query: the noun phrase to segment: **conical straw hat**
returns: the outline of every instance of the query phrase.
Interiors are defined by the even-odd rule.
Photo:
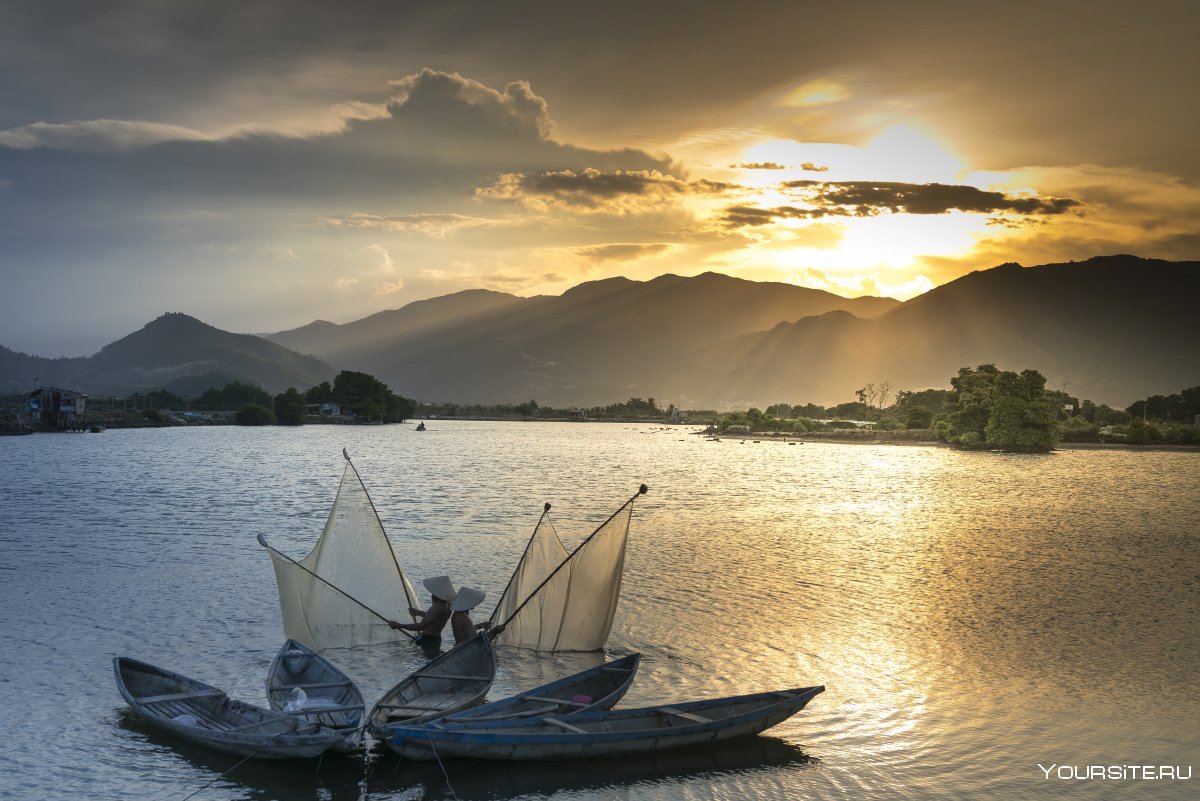
[[[430,577],[423,580],[423,584],[428,591],[434,596],[448,602],[454,600],[457,593],[449,577],[444,575],[440,576]]]
[[[463,587],[458,593],[451,606],[452,610],[457,612],[470,610],[476,607],[485,599],[486,595],[484,591],[469,587]]]

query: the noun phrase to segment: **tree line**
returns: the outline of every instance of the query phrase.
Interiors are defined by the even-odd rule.
[[[1060,441],[1077,442],[1121,441],[1133,443],[1200,444],[1200,430],[1195,423],[1200,413],[1200,387],[1193,387],[1169,396],[1152,396],[1121,410],[1046,388],[1046,379],[1037,370],[1004,371],[989,363],[973,368],[963,367],[950,380],[951,390],[899,391],[893,395],[890,383],[868,384],[855,393],[858,400],[834,406],[775,404],[762,411],[755,408],[721,415],[718,427],[722,430],[776,431],[802,433],[853,427],[865,422],[878,431],[930,429],[936,439],[965,449],[992,449],[1023,452],[1047,452]]]
[[[154,422],[163,422],[163,411],[234,412],[234,422],[245,425],[302,425],[306,420],[310,406],[332,403],[361,422],[400,423],[414,415],[416,408],[414,401],[394,393],[390,388],[369,374],[352,371],[341,371],[331,383],[323,382],[301,393],[295,387],[273,396],[262,387],[237,381],[228,382],[221,388],[211,388],[190,399],[165,390],[136,393],[120,400],[123,408],[131,407]],[[115,409],[115,400],[109,399],[109,409]]]

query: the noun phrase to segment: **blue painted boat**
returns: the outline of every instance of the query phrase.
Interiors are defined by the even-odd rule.
[[[640,662],[641,654],[635,653],[616,660],[604,663],[510,697],[437,719],[440,723],[482,725],[498,720],[550,715],[561,717],[568,717],[590,711],[611,709],[625,694],[632,682]]]
[[[486,725],[431,722],[420,726],[389,726],[385,744],[406,759],[420,760],[453,757],[524,761],[591,758],[657,752],[669,749],[708,744],[757,734],[799,712],[812,698],[824,691],[824,686],[817,686],[624,710],[594,711],[575,715],[568,719],[550,715],[532,719],[499,720]]]

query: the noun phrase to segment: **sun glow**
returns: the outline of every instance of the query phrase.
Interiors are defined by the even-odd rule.
[[[809,217],[792,212],[794,216],[780,215],[767,224],[742,230],[751,244],[732,259],[750,270],[751,266],[784,274],[788,280],[850,294],[889,294],[903,299],[931,289],[933,281],[919,272],[922,257],[960,258],[969,252],[987,229],[987,214],[952,211],[938,214],[886,213],[857,213]],[[864,146],[773,139],[756,142],[743,151],[739,184],[750,189],[743,203],[761,209],[809,210],[801,188],[785,186],[789,182],[800,181],[832,184],[875,182],[910,184],[961,184],[966,165],[943,142],[919,124],[896,124],[885,129]]]

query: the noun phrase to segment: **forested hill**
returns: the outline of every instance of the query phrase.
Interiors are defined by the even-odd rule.
[[[305,388],[334,377],[334,369],[316,357],[302,355],[256,336],[226,332],[183,314],[172,313],[163,315],[132,334],[104,347],[100,352],[90,357],[47,359],[0,349],[0,385],[6,393],[30,389],[34,383],[78,388],[90,394],[120,394],[164,388],[181,395],[193,395],[233,379],[257,385],[276,393],[290,386]]]
[[[690,278],[668,275],[644,282],[618,278],[585,283],[557,296],[520,297],[479,289],[422,301],[343,325],[321,322],[265,338],[224,332],[181,314],[167,314],[87,359],[41,359],[0,349],[0,386],[6,393],[28,389],[34,382],[77,387],[94,395],[163,388],[188,396],[235,379],[277,392],[290,386],[303,390],[347,369],[372,374],[399,395],[427,402],[518,403],[531,400],[558,407],[603,405],[632,397],[653,397],[683,408],[762,408],[775,403],[832,405],[851,400],[859,387],[887,382],[895,389],[945,388],[959,368],[991,363],[1005,370],[1035,369],[1045,375],[1051,388],[1120,408],[1139,398],[1200,384],[1200,331],[1194,322],[1200,289],[1200,263],[1112,256],[1026,268],[1012,263],[972,273],[903,303],[881,298],[848,298],[785,284],[753,282],[710,273]]]
[[[1112,256],[1025,268],[1014,263],[972,273],[904,303],[878,298],[848,299],[782,284],[744,281],[710,273],[692,278],[665,276],[644,283],[618,279],[587,283],[556,297],[517,298],[497,293],[450,295],[342,326],[322,325],[319,350],[339,368],[368,371],[402,394],[424,400],[492,403],[534,400],[555,406],[590,405],[632,397],[656,397],[686,408],[744,408],[781,402],[835,404],[854,398],[854,391],[872,381],[910,389],[944,387],[960,367],[994,363],[1005,369],[1038,369],[1055,388],[1114,405],[1200,383],[1200,336],[1193,321],[1200,284],[1200,264]],[[287,344],[295,331],[271,337]]]

